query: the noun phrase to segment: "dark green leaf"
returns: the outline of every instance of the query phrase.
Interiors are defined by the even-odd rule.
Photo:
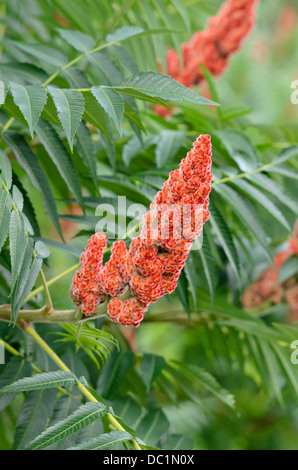
[[[77,171],[70,156],[53,127],[47,122],[41,119],[36,129],[37,136],[43,145],[59,171],[61,175],[76,198],[81,207],[84,207],[80,181]]]
[[[115,125],[120,135],[121,135],[122,131],[122,121],[124,109],[124,103],[122,98],[120,94],[116,91],[112,89],[103,86],[99,87],[92,87],[91,91],[93,95],[101,106],[105,111],[111,118]]]
[[[35,155],[30,148],[23,137],[21,135],[14,132],[7,132],[3,137],[6,142],[12,149],[20,165],[22,166],[29,176],[33,185],[38,189],[42,196],[44,205],[52,221],[60,235],[62,235],[59,223],[55,200],[46,175],[39,163]]]
[[[31,392],[27,395],[23,404],[17,420],[16,428],[13,445],[13,450],[22,449],[32,440],[42,432],[52,414],[57,396],[56,391],[52,390],[43,390]]]
[[[102,417],[108,413],[107,409],[103,404],[91,402],[81,406],[77,410],[64,420],[59,422],[47,429],[39,436],[30,443],[26,448],[28,450],[38,450],[49,446],[66,438],[80,430],[94,421]]]

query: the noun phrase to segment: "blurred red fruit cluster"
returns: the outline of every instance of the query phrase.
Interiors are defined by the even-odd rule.
[[[271,267],[262,273],[260,277],[244,292],[242,299],[243,306],[248,309],[262,306],[267,300],[272,304],[277,304],[283,301],[288,303],[292,320],[298,320],[298,284],[295,276],[291,278],[282,284],[278,282],[279,273],[284,263],[292,256],[298,256],[298,221],[297,221],[294,228],[293,237],[289,239],[288,245],[287,249],[276,254],[274,260],[275,269]]]
[[[177,282],[190,250],[193,240],[200,235],[203,225],[209,218],[208,207],[212,176],[211,171],[211,140],[209,135],[201,135],[194,143],[193,148],[181,162],[180,168],[170,173],[169,177],[150,205],[150,209],[144,217],[144,224],[140,235],[133,239],[128,250],[123,241],[114,242],[110,259],[103,267],[102,262],[102,250],[106,245],[105,234],[96,233],[89,241],[86,249],[81,258],[81,265],[74,277],[70,292],[72,299],[85,315],[90,315],[96,312],[98,304],[105,299],[109,301],[108,310],[111,319],[124,325],[138,326],[149,304],[165,294],[169,294],[176,288]],[[124,300],[117,298],[129,289],[131,298]]]
[[[218,14],[210,19],[205,29],[194,34],[189,43],[182,44],[183,68],[180,63],[178,53],[175,49],[167,52],[167,74],[185,86],[190,87],[195,84],[199,84],[204,78],[200,65],[203,64],[213,76],[221,75],[227,67],[231,55],[239,50],[243,41],[255,24],[255,7],[259,0],[227,0],[222,6]],[[155,108],[156,113],[163,116],[167,116],[170,110],[158,104]]]

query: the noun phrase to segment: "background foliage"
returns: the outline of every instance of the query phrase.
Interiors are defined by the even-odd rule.
[[[298,173],[297,108],[290,102],[291,83],[297,76],[297,5],[291,1],[260,2],[256,29],[233,60],[225,75],[215,80],[206,72],[206,82],[200,90],[188,90],[158,73],[158,60],[165,65],[165,50],[179,47],[196,31],[203,28],[209,15],[217,12],[220,2],[184,0],[96,2],[92,0],[12,1],[1,4],[1,78],[4,82],[6,98],[0,109],[1,143],[0,244],[1,248],[0,288],[1,304],[11,303],[12,324],[17,318],[19,309],[40,309],[45,301],[39,273],[47,279],[55,311],[73,308],[68,292],[75,265],[98,220],[94,210],[100,202],[111,202],[117,211],[117,196],[125,194],[128,200],[148,205],[172,169],[176,168],[199,133],[210,133],[213,145],[213,183],[209,221],[205,226],[202,250],[191,252],[175,292],[152,306],[138,330],[122,329],[102,318],[86,324],[36,324],[36,330],[72,372],[60,371],[34,339],[7,322],[0,322],[0,336],[8,345],[5,365],[0,365],[0,385],[5,388],[0,395],[0,449],[42,448],[100,448],[131,445],[132,435],[140,444],[170,449],[212,448],[255,449],[297,448],[297,422],[298,366],[291,364],[291,341],[298,339],[298,332],[284,303],[244,312],[241,302],[242,293],[286,244],[298,215],[297,185]],[[175,112],[168,121],[153,113],[153,103],[175,106]],[[85,385],[102,405],[86,402],[78,383]],[[107,413],[118,416],[123,430],[114,430],[107,418]],[[222,106],[210,106],[208,98]]]

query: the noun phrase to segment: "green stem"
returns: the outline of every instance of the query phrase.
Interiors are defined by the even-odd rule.
[[[234,175],[229,176],[215,181],[211,184],[211,187],[218,184],[222,184],[228,182],[229,182],[234,179],[238,179],[243,178],[250,175],[264,171],[265,171],[274,166],[278,165],[278,162],[275,163],[273,162],[267,164],[249,171]]]
[[[53,309],[52,301],[51,296],[49,291],[48,286],[43,270],[41,269],[39,274],[40,274],[41,279],[43,288],[45,292],[46,301],[45,312],[49,313],[48,314],[52,313]]]
[[[15,120],[12,116],[2,128],[1,133],[2,134],[4,134],[8,129],[14,121]]]
[[[15,356],[19,356],[23,357],[18,351],[9,344],[3,340],[0,340],[0,343],[2,343],[6,350],[10,352],[11,354]],[[33,370],[37,373],[42,373],[42,370],[41,370],[36,366],[34,364],[30,363],[31,366]],[[61,387],[57,387],[57,388],[61,393],[65,394],[69,394],[66,390]]]
[[[60,310],[52,309],[51,314],[48,313],[45,307],[33,310],[31,309],[21,309],[18,314],[18,322],[37,323],[82,323],[88,321],[92,321],[98,318],[102,318],[106,316],[109,297],[108,297],[105,302],[101,303],[98,307],[96,314],[88,317],[80,317],[80,311],[78,308],[66,310]],[[4,305],[0,305],[0,321],[11,322],[11,304],[6,304]],[[125,300],[133,296],[129,288],[124,293],[119,296],[120,300]]]
[[[76,264],[72,266],[63,272],[46,282],[46,285],[49,286],[56,282],[68,274],[72,272],[77,269],[80,265],[81,264],[77,263]],[[44,289],[44,286],[42,285],[32,291],[31,292],[27,297],[24,302],[25,303],[29,301],[29,300],[40,292]]]
[[[36,342],[49,356],[58,366],[61,370],[65,371],[70,372],[70,370],[62,360],[58,356],[49,346],[38,334],[34,328],[30,324],[23,322],[18,326],[24,331],[33,338]],[[98,402],[98,401],[85,386],[85,385],[78,381],[77,386],[89,401]],[[109,420],[117,429],[121,431],[125,431],[125,430],[115,417],[110,413],[106,415]],[[136,450],[142,450],[138,443],[133,439],[132,440],[133,445]]]

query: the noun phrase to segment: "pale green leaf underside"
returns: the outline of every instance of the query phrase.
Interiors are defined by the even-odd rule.
[[[21,379],[16,382],[5,387],[0,390],[0,393],[11,392],[15,392],[37,390],[43,389],[54,388],[61,386],[69,385],[77,382],[78,380],[75,375],[71,372],[61,371],[56,371],[52,372],[41,373],[36,375],[32,377],[28,377]]]
[[[47,93],[44,87],[37,85],[32,85],[24,86],[11,82],[10,81],[11,91],[12,95],[15,103],[19,108],[28,124],[31,135],[33,138],[34,129],[38,121],[42,111],[46,103],[47,99]]]
[[[60,89],[49,85],[48,90],[52,97],[56,107],[58,114],[59,119],[64,130],[69,144],[72,151],[73,145],[74,137],[77,131],[81,121],[84,111],[84,100],[83,96],[79,91],[68,89]]]

